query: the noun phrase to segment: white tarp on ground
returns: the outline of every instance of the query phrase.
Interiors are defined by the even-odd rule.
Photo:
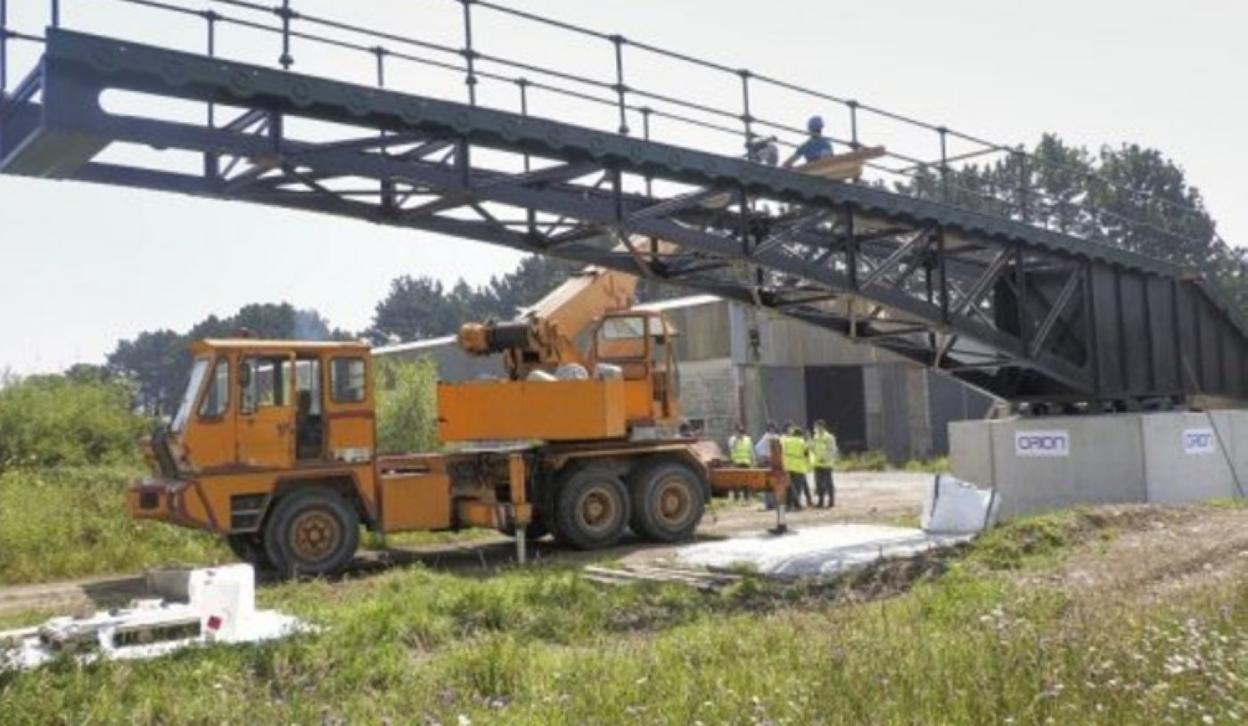
[[[784,577],[833,576],[868,565],[880,559],[908,557],[936,548],[967,540],[970,535],[930,535],[919,529],[865,524],[836,524],[796,528],[786,535],[759,534],[686,546],[678,549],[676,557],[680,563],[689,566],[723,569],[745,566],[764,574]]]
[[[127,608],[99,612],[87,618],[56,617],[37,627],[0,633],[0,668],[36,668],[65,653],[85,663],[100,659],[140,659],[160,656],[192,645],[214,643],[251,643],[276,639],[311,629],[297,619],[277,612],[254,609],[254,571],[250,565],[241,564],[191,570],[166,570],[149,575],[149,585],[166,599],[140,600]]]
[[[677,549],[676,558],[681,565],[719,569],[749,567],[763,574],[784,577],[831,577],[885,559],[909,557],[934,549],[967,541],[991,523],[999,502],[992,491],[977,488],[947,475],[935,476],[924,501],[922,519],[925,529],[865,524],[843,524],[808,526],[797,525],[786,535],[757,534],[685,546]]]

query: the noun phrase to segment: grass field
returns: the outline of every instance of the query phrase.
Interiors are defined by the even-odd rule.
[[[876,572],[833,586],[780,586],[749,578],[724,593],[709,596],[674,586],[642,585],[603,589],[558,566],[506,571],[485,580],[413,567],[353,581],[290,584],[262,591],[262,602],[308,618],[321,632],[262,647],[217,647],[188,652],[158,662],[105,664],[84,668],[65,662],[36,673],[0,675],[0,721],[8,723],[97,722],[629,723],[1214,723],[1248,716],[1248,588],[1241,577],[1204,581],[1175,589],[1145,609],[1119,589],[1063,586],[1054,574],[1072,555],[1082,557],[1111,545],[1126,523],[1085,512],[1025,520],[998,530],[948,562]]]
[[[38,582],[116,573],[135,573],[149,566],[178,562],[202,564],[233,560],[232,556],[219,540],[193,531],[129,519],[124,508],[124,488],[140,473],[132,467],[93,466],[8,471],[0,475],[0,584]]]
[[[129,466],[105,467],[96,466],[11,471],[0,474],[0,585],[43,582],[110,574],[133,574],[153,566],[165,564],[214,564],[235,559],[218,537],[161,523],[132,521],[124,509],[124,489],[141,472]],[[418,532],[390,535],[383,544],[389,546],[417,546],[469,542],[495,535],[482,529],[453,532]],[[366,533],[360,544],[366,548],[380,548],[383,543],[382,538]]]

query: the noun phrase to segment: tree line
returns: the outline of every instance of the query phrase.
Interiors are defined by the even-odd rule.
[[[949,203],[998,216],[1016,218],[1099,243],[1111,245],[1200,272],[1220,285],[1234,307],[1248,313],[1248,277],[1245,273],[1245,249],[1230,246],[1218,235],[1216,224],[1199,189],[1188,183],[1183,169],[1159,151],[1134,144],[1103,146],[1096,150],[1068,144],[1055,134],[1045,134],[1026,156],[1010,153],[990,164],[965,164],[942,179],[939,168],[924,167],[908,181],[895,185],[900,192]]]

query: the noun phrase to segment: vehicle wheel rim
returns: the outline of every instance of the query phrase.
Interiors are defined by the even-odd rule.
[[[660,482],[657,493],[656,502],[656,513],[659,519],[670,525],[682,525],[690,515],[693,508],[693,501],[686,483],[681,477],[671,477]]]
[[[618,511],[618,504],[613,496],[604,489],[592,489],[585,494],[580,503],[579,512],[581,521],[586,528],[593,531],[600,531],[609,529],[614,521]]]
[[[342,535],[341,527],[337,520],[327,512],[317,510],[303,513],[296,517],[291,527],[290,542],[294,554],[301,560],[307,562],[320,562],[331,556],[338,548]]]

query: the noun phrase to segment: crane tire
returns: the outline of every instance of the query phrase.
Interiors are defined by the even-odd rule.
[[[688,466],[677,461],[662,460],[643,466],[630,477],[631,517],[630,526],[640,537],[659,542],[675,542],[691,539],[704,513],[705,502],[704,487],[699,476]]]
[[[316,487],[288,493],[278,501],[265,527],[264,538],[265,551],[279,576],[284,578],[305,577],[327,577],[339,574],[351,563],[359,543],[359,516],[354,506],[337,493],[327,488]]]
[[[619,540],[628,526],[630,503],[624,484],[615,472],[604,467],[587,466],[576,469],[559,485],[554,512],[554,534],[561,543],[583,550],[599,549],[611,546]]]

